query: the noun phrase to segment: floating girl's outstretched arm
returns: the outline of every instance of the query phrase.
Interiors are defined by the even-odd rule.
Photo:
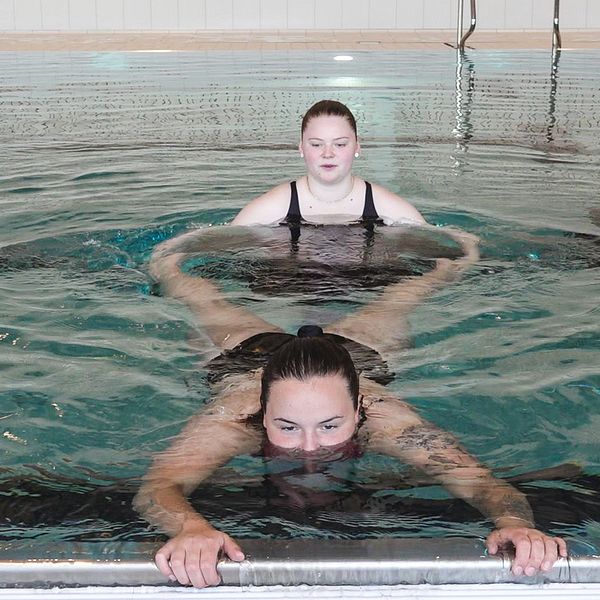
[[[181,251],[192,240],[197,239],[201,241],[200,232],[195,231],[163,242],[154,250],[149,265],[150,272],[160,285],[164,294],[182,301],[188,306],[213,342],[222,349],[230,349],[257,333],[282,331],[280,328],[264,320],[243,307],[230,303],[216,285],[210,280],[197,276],[189,276],[181,271],[180,264],[189,255]]]
[[[463,253],[461,257],[453,260],[447,259],[437,259],[435,268],[421,276],[415,277],[387,286],[379,297],[360,309],[327,327],[326,331],[344,336],[371,347],[383,355],[397,349],[404,344],[408,335],[407,317],[413,310],[435,291],[454,281],[467,269],[479,260],[478,238],[472,234],[449,228],[445,230],[449,236],[459,243]]]
[[[455,496],[466,501],[495,523],[495,529],[487,536],[486,544],[490,554],[496,554],[501,548],[513,546],[515,553],[512,568],[514,575],[532,575],[538,570],[549,571],[557,558],[567,556],[566,543],[561,538],[551,537],[536,529],[532,511],[526,497],[518,490],[505,481],[495,478],[490,470],[462,448],[454,436],[421,418],[408,404],[399,400],[377,383],[361,380],[361,390],[364,395],[363,405],[366,416],[362,434],[366,436],[368,449],[395,457],[418,468],[432,477],[433,481],[442,485]]]
[[[245,419],[259,410],[260,379],[254,374],[230,376],[216,399],[190,420],[168,449],[156,455],[134,500],[134,507],[151,524],[170,536],[170,540],[157,552],[155,559],[159,570],[171,580],[200,587],[217,584],[221,580],[215,568],[221,552],[236,562],[245,559],[242,550],[230,536],[216,529],[192,507],[187,498],[195,488],[218,468],[236,455],[257,452],[262,439],[257,430],[247,425]]]

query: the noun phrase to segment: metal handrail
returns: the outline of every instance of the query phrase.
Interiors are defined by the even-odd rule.
[[[464,0],[458,0],[458,12],[457,35],[457,49],[463,51],[467,40],[475,30],[477,21],[476,10],[476,0],[470,0],[471,18],[469,30],[463,35],[463,24]],[[552,52],[554,53],[561,48],[562,44],[559,25],[560,0],[555,0],[554,5],[553,30],[552,41]]]
[[[468,31],[463,35],[463,22],[464,4],[464,0],[459,0],[458,13],[459,11],[457,33],[457,49],[464,50],[466,40],[467,40],[474,31],[476,27],[477,18],[476,13],[476,0],[470,0],[470,8],[471,12],[470,27]]]
[[[561,38],[559,27],[559,10],[560,0],[555,0],[554,8],[553,29],[552,44],[552,48],[553,54],[562,47]]]

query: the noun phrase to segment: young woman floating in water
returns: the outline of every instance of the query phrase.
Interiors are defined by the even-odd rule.
[[[371,184],[352,174],[353,162],[360,154],[355,117],[344,104],[331,100],[323,100],[312,106],[303,117],[299,151],[306,164],[307,174],[296,181],[279,185],[249,203],[233,220],[232,225],[271,225],[279,223],[298,223],[303,221],[313,223],[348,223],[360,221],[405,224],[424,224],[425,220],[416,208],[395,194],[379,185]]]
[[[222,553],[236,562],[244,559],[243,549],[227,534],[218,530],[193,509],[186,497],[216,470],[237,455],[262,453],[266,456],[285,456],[308,463],[357,456],[363,452],[386,454],[427,473],[431,479],[478,509],[496,525],[485,542],[491,555],[501,548],[514,546],[515,556],[511,570],[517,575],[550,570],[557,557],[568,555],[565,542],[536,530],[527,498],[506,482],[494,478],[490,471],[460,446],[453,436],[421,418],[416,411],[376,381],[385,377],[385,353],[398,347],[398,341],[406,338],[406,318],[411,310],[437,289],[449,283],[478,259],[477,240],[466,233],[451,233],[461,245],[463,256],[453,261],[439,258],[432,272],[387,286],[377,300],[322,330],[315,326],[302,327],[294,337],[242,308],[229,303],[210,280],[185,275],[178,266],[183,259],[181,238],[161,244],[151,259],[151,271],[165,293],[186,303],[223,354],[207,366],[213,369],[214,399],[193,417],[167,450],[156,456],[137,495],[134,506],[146,519],[172,537],[156,554],[156,565],[167,578],[198,587],[218,584],[217,560]]]

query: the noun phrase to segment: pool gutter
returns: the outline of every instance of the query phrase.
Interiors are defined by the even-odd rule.
[[[545,584],[554,583],[600,584],[600,556],[574,556],[559,560],[551,571],[531,577],[517,578],[511,574],[509,556],[487,556],[481,540],[457,538],[435,539],[384,539],[362,540],[241,540],[247,558],[243,562],[221,561],[218,567],[225,586],[367,586],[523,583]],[[165,579],[155,566],[151,558],[158,547],[154,543],[77,543],[45,546],[4,543],[0,548],[0,588],[34,588],[92,586],[165,586]]]

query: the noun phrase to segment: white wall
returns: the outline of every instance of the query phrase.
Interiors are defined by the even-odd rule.
[[[458,0],[0,0],[0,31],[115,31],[132,30],[183,31],[213,29],[412,29],[456,29]],[[554,0],[477,0],[478,16],[478,29],[551,29]],[[562,0],[561,5],[561,29],[600,29],[600,0]],[[469,15],[470,0],[464,0],[465,16]]]

